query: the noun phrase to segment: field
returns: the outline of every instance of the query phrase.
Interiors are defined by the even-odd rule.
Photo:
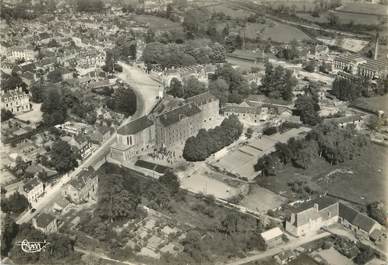
[[[156,31],[159,30],[182,30],[182,28],[180,24],[167,19],[150,15],[136,15],[135,17],[134,15],[134,20],[140,23],[150,24],[149,25],[151,29]]]
[[[378,96],[367,98],[360,99],[355,105],[369,109],[373,111],[383,110],[387,115],[388,111],[388,103],[387,105],[388,99],[388,94],[383,96]]]
[[[251,12],[244,10],[236,8],[233,8],[222,5],[216,5],[218,6],[213,6],[207,7],[208,10],[213,13],[217,13],[221,12],[230,17],[239,19],[240,18],[246,18],[250,16],[252,14],[254,14],[254,12]]]
[[[42,104],[31,103],[32,107],[32,110],[28,112],[19,114],[17,116],[18,119],[25,121],[29,121],[33,123],[37,123],[41,121],[42,119],[43,114],[40,109],[41,105]]]
[[[280,206],[285,203],[287,199],[267,189],[261,187],[255,184],[251,185],[249,193],[244,198],[240,203],[240,205],[258,212],[267,212],[268,210],[276,208]]]
[[[301,181],[306,181],[307,185],[314,190],[323,192],[326,191],[331,194],[342,197],[363,204],[378,200],[385,200],[386,187],[388,187],[388,167],[384,166],[388,159],[388,148],[372,143],[366,147],[362,155],[344,163],[332,166],[328,163],[321,159],[315,160],[307,170],[294,168],[290,164],[277,171],[277,176],[261,179],[260,184],[276,193],[284,194],[291,198],[291,192],[287,184],[288,182]]]
[[[340,12],[334,11],[330,11],[334,14],[338,16],[340,23],[345,24],[352,22],[355,24],[369,25],[373,25],[380,24],[381,22],[378,16],[365,14],[359,14]],[[327,23],[329,22],[328,18],[329,12],[325,12],[320,14],[320,17],[314,17],[309,13],[298,13],[297,16],[301,18],[305,19],[314,23]]]
[[[371,15],[380,16],[388,16],[388,6],[376,4],[360,3],[347,3],[336,9],[339,11],[354,13],[359,13]]]
[[[245,30],[246,37],[252,39],[256,39],[257,34],[261,39],[266,40],[270,39],[275,42],[286,43],[290,42],[295,39],[296,40],[308,40],[311,38],[302,31],[295,27],[289,25],[271,21],[269,25],[267,20],[267,24],[251,23],[247,23]]]

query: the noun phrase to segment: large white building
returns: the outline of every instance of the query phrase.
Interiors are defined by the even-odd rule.
[[[15,114],[23,112],[26,112],[31,110],[30,100],[30,96],[24,92],[23,91],[21,87],[14,90],[10,90],[6,92],[5,93],[2,89],[1,94],[1,109],[5,109],[10,111]]]

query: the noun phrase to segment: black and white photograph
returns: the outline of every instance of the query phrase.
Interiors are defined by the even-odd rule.
[[[0,233],[1,243],[0,264],[5,265],[388,265],[388,0],[0,0],[0,102],[1,106],[0,145]]]

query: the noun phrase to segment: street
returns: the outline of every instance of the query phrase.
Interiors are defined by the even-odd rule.
[[[317,234],[295,239],[283,245],[267,250],[266,251],[259,254],[253,255],[249,257],[243,258],[239,260],[232,262],[228,263],[224,263],[224,264],[229,265],[240,265],[245,264],[249,262],[255,261],[271,257],[283,251],[287,250],[294,249],[302,245],[322,238],[326,237],[330,235],[330,233],[326,232],[322,232],[324,233]]]

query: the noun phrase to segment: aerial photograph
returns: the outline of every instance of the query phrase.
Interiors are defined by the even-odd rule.
[[[388,0],[0,0],[0,102],[1,106],[0,181],[0,211],[1,265],[333,265],[388,265]]]

